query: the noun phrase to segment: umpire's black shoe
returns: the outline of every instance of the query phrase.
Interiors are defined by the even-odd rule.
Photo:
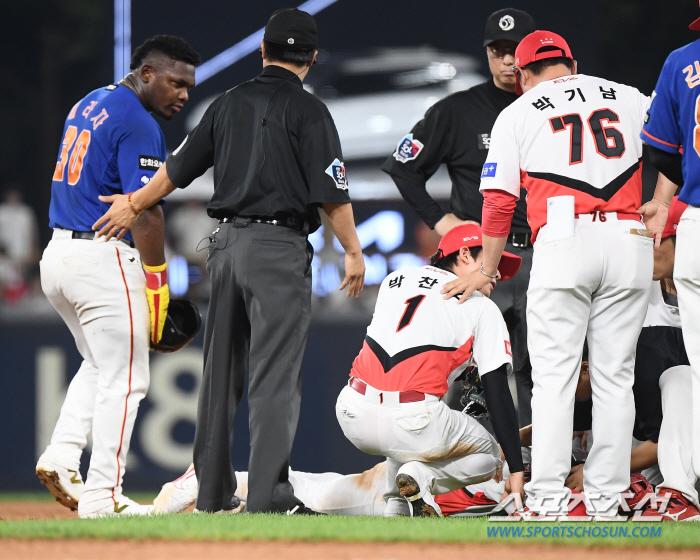
[[[229,504],[223,507],[222,511],[225,513],[240,513],[245,509],[245,505],[237,496],[233,496]]]
[[[308,515],[312,516],[321,515],[327,515],[323,513],[318,512],[309,508],[303,504],[300,504],[291,509],[287,510],[286,515]]]

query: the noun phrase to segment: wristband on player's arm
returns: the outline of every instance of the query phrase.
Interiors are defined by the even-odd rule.
[[[167,282],[167,276],[166,263],[161,264],[163,265],[151,266],[143,264],[146,277],[146,291],[150,313],[150,340],[154,343],[160,342],[166,318],[170,298],[169,295],[169,288]]]
[[[679,187],[683,186],[684,181],[682,171],[682,155],[679,153],[670,153],[650,145],[648,147],[650,161],[654,167]]]
[[[507,364],[504,363],[497,369],[480,376],[481,381],[484,388],[484,394],[490,421],[509,467],[511,473],[525,471],[523,465],[517,416],[511,393],[508,385]]]

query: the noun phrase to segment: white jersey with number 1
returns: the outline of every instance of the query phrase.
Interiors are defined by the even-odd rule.
[[[457,278],[456,274],[430,266],[397,271],[387,276],[381,285],[372,321],[368,328],[363,348],[353,364],[351,375],[380,390],[393,391],[411,390],[441,396],[447,392],[448,386],[468,365],[476,364],[482,374],[492,371],[504,364],[513,367],[508,332],[503,318],[495,303],[476,291],[461,306],[456,298],[445,300],[440,291],[443,285]]]

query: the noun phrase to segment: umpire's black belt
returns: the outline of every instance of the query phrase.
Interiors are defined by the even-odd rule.
[[[512,244],[514,247],[523,248],[531,247],[531,233],[527,232],[520,233],[518,232],[513,232],[508,235],[508,242]]]
[[[280,217],[276,218],[262,217],[227,216],[219,219],[219,223],[225,223],[240,224],[244,226],[250,223],[255,223],[266,224],[284,227],[299,231],[303,231],[305,224],[303,219],[292,217]]]
[[[72,231],[72,239],[76,239],[95,240],[95,232]],[[118,240],[128,245],[129,247],[134,248],[135,246],[133,242],[129,240],[123,238]]]

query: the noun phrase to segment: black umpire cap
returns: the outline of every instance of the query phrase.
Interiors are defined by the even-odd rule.
[[[488,18],[485,29],[485,37],[483,46],[487,46],[490,44],[500,40],[506,40],[518,43],[526,36],[536,30],[535,21],[531,15],[521,10],[511,8],[507,8],[495,12]]]
[[[317,28],[314,18],[309,14],[296,8],[288,8],[275,11],[266,25],[264,35],[264,40],[288,47],[302,49],[315,49],[318,43]]]

